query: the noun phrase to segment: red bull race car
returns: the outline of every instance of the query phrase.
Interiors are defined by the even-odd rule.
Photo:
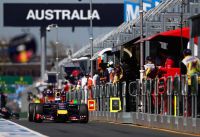
[[[66,101],[66,93],[64,90],[56,88],[56,77],[57,73],[48,73],[48,80],[47,82],[48,86],[40,93],[42,93],[42,97],[39,102],[35,103],[31,103],[29,104],[28,113],[28,120],[31,122],[41,122],[45,120],[49,120],[57,122],[76,121],[78,121],[82,123],[88,123],[89,118],[88,113],[88,108],[87,104],[79,104],[72,100],[71,102]]]
[[[29,105],[28,116],[28,120],[31,122],[42,122],[45,120],[49,120],[57,122],[76,121],[78,121],[82,123],[88,123],[89,118],[88,117],[88,108],[86,104],[79,104],[71,102],[66,102],[65,99],[65,93],[56,91],[57,92],[49,92],[48,95],[49,98],[44,101],[44,103],[30,103]],[[43,97],[46,98],[47,96]]]

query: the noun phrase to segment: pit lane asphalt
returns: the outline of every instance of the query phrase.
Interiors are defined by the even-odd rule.
[[[87,123],[89,124],[71,123],[59,123],[47,122],[39,123],[29,122],[24,119],[20,119],[22,120],[11,120],[14,122],[21,125],[38,132],[43,134],[44,135],[52,137],[103,137],[187,137],[192,135],[187,135],[178,133],[174,133],[166,131],[163,131],[152,129],[141,127],[117,124],[101,122],[94,121]]]

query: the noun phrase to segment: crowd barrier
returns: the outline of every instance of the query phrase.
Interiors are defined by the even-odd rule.
[[[93,90],[81,89],[72,91],[67,93],[67,101],[76,100],[80,103],[86,103],[88,99],[93,99],[96,103],[96,110],[91,112],[90,113],[90,120],[103,120],[115,122],[126,123],[139,124],[152,127],[156,127],[193,133],[200,134],[200,120],[198,112],[200,108],[198,98],[199,100],[199,96],[198,89],[199,91],[198,79],[198,75],[194,75],[189,79],[187,76],[183,75],[181,76],[170,77],[164,78],[149,79],[141,81],[139,80],[127,83],[125,82],[114,84],[108,83],[103,85],[99,85],[91,89]],[[117,97],[121,99],[122,110],[117,113],[110,112],[110,98]],[[126,112],[127,105],[130,105],[130,107],[134,107],[131,112]],[[127,97],[127,93],[129,97],[129,102],[126,101]]]

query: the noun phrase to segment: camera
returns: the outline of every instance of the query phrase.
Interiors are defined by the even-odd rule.
[[[52,29],[50,28],[52,27],[48,26],[46,28],[47,31],[50,31]]]
[[[53,28],[57,28],[58,27],[57,24],[50,24],[52,25],[48,25],[46,28],[47,31],[50,31],[52,27]]]

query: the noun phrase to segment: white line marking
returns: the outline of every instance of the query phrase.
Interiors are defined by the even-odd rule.
[[[23,126],[14,122],[8,120],[4,120],[15,125],[22,128],[27,130],[32,133],[41,137],[49,137],[47,136],[35,131]],[[0,137],[1,137],[1,136],[0,135]]]

